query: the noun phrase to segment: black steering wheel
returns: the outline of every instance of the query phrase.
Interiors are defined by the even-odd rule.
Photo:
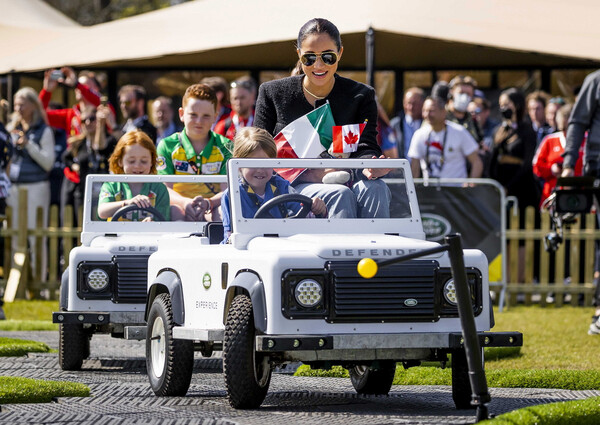
[[[153,207],[140,207],[135,204],[131,204],[126,206],[122,207],[115,212],[111,218],[111,221],[116,221],[123,216],[129,212],[134,211],[145,211],[153,215],[155,221],[166,221],[165,217],[164,217],[160,211]]]
[[[255,219],[264,218],[273,218],[269,211],[273,208],[291,202],[297,202],[302,204],[302,208],[294,215],[286,218],[305,218],[311,210],[312,206],[312,199],[299,193],[290,193],[286,194],[282,194],[275,197],[264,203],[256,212],[254,216]]]

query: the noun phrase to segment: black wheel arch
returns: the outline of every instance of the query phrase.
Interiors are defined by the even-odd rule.
[[[225,303],[223,314],[223,323],[226,324],[227,315],[232,302],[235,296],[241,294],[245,294],[249,296],[252,302],[255,329],[261,332],[265,333],[267,325],[266,296],[265,296],[264,285],[259,275],[255,272],[251,270],[244,270],[239,272],[228,287],[226,292]]]
[[[69,267],[63,273],[61,277],[61,282],[59,300],[59,307],[61,311],[65,311],[68,306],[69,282]]]
[[[159,273],[152,283],[148,291],[144,318],[147,321],[150,308],[155,297],[162,293],[168,293],[171,299],[171,303],[174,322],[178,325],[183,325],[185,317],[185,309],[183,291],[181,280],[175,271],[167,269],[160,272]]]

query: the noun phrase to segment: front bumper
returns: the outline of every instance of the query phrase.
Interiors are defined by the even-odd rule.
[[[280,353],[288,360],[308,361],[331,360],[365,360],[388,359],[403,360],[410,359],[423,360],[429,358],[432,350],[450,350],[463,348],[463,342],[462,333],[413,333],[391,334],[348,334],[316,336],[312,335],[262,335],[256,336],[256,350],[265,353]],[[478,332],[480,347],[520,347],[523,343],[523,335],[519,332]]]
[[[88,311],[72,312],[60,311],[62,312],[53,312],[52,319],[53,323],[66,324],[83,324],[106,325],[112,324],[123,325],[140,325],[145,324],[144,316],[144,312],[92,312]]]

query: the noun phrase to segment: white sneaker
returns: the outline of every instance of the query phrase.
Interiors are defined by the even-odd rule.
[[[593,316],[593,319],[595,319],[590,325],[588,330],[588,334],[591,335],[599,335],[600,333],[600,318],[597,316]]]

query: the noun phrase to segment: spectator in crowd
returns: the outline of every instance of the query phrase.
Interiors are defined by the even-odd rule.
[[[480,128],[482,136],[482,147],[492,150],[493,145],[493,136],[499,124],[499,122],[490,117],[491,109],[491,103],[485,97],[475,97],[468,107],[468,111],[473,119],[474,118]]]
[[[537,90],[529,94],[526,99],[526,102],[528,114],[531,124],[536,135],[536,147],[540,144],[544,137],[545,137],[555,131],[548,123],[547,124],[545,110],[550,96],[544,91]]]
[[[182,128],[180,124],[174,121],[174,112],[172,99],[166,96],[159,96],[152,102],[152,114],[153,122],[156,127],[157,133],[157,142],[158,142],[176,132],[181,131]]]
[[[494,136],[494,144],[490,167],[490,177],[498,181],[505,188],[507,196],[515,196],[518,201],[521,219],[521,229],[524,225],[525,209],[528,205],[538,207],[540,197],[538,185],[533,176],[532,163],[536,147],[536,136],[529,122],[525,120],[525,99],[522,93],[516,88],[511,88],[502,92],[499,100],[500,112],[504,120]]]
[[[447,82],[443,80],[438,80],[433,84],[431,92],[431,98],[438,98],[442,100],[446,106],[450,94],[450,90],[449,86]]]
[[[184,125],[183,130],[164,139],[160,142],[157,149],[158,157],[158,174],[195,175],[221,175],[226,174],[226,162],[231,156],[231,141],[224,137],[210,130],[215,118],[217,102],[215,93],[209,86],[202,84],[195,84],[187,88],[182,100],[182,106],[179,110],[179,116]],[[225,188],[212,184],[177,183],[168,184],[171,202],[179,207],[186,220],[197,221],[214,221],[220,217],[218,208],[221,202],[222,192]]]
[[[64,173],[63,154],[67,147],[67,133],[65,129],[56,127],[52,127],[55,143],[55,148],[54,155],[55,161],[53,167],[50,172],[49,178],[51,187],[51,205],[61,205],[61,189],[64,177]],[[51,101],[47,107],[46,112],[49,113],[54,110],[64,109],[63,105],[57,102]]]
[[[417,87],[411,87],[405,92],[403,100],[403,110],[395,117],[390,121],[390,126],[397,144],[391,151],[384,150],[384,155],[394,158],[406,158],[409,150],[414,133],[420,128],[423,121],[422,111],[425,98],[425,94],[423,90]]]
[[[64,206],[69,205],[73,207],[73,224],[82,225],[78,221],[78,211],[83,205],[86,178],[88,174],[107,174],[109,170],[108,165],[108,160],[114,149],[116,141],[112,135],[107,134],[106,125],[107,115],[111,113],[107,106],[99,106],[98,109],[90,107],[82,111],[81,118],[83,129],[82,133],[69,139],[67,149],[63,156],[65,166],[64,173],[66,177],[63,181],[61,203],[65,212]]]
[[[39,96],[44,108],[46,109],[49,125],[55,128],[66,130],[66,138],[80,134],[82,130],[81,125],[80,114],[82,109],[90,105],[96,107],[101,104],[100,88],[100,84],[95,77],[94,73],[87,71],[82,71],[77,79],[74,69],[68,67],[64,67],[59,70],[55,69],[47,70],[44,75],[43,88],[40,92]],[[74,88],[75,96],[77,103],[71,108],[48,109],[53,91],[56,89],[59,83]],[[113,122],[116,115],[113,107],[110,105]]]
[[[7,174],[13,149],[9,132],[6,130],[5,125],[4,110],[8,108],[8,103],[5,99],[0,99],[1,106],[0,107],[0,216],[4,216],[6,207],[6,199],[9,195],[10,181]]]
[[[459,75],[453,78],[448,85],[450,91],[449,93],[450,97],[447,106],[447,120],[461,125],[466,128],[478,144],[481,142],[482,138],[478,124],[467,111],[469,103],[473,100],[475,91],[477,87],[477,83],[472,77]]]
[[[586,76],[586,77],[579,93],[569,120],[566,137],[562,176],[567,177],[575,175],[575,169],[580,149],[587,131],[587,138],[583,163],[584,175],[600,177],[600,69]],[[596,310],[588,331],[589,335],[600,335],[600,285],[598,281],[598,272],[594,278],[596,286],[594,298],[594,303]]]
[[[236,132],[243,127],[249,127],[253,125],[254,119],[254,108],[256,97],[256,85],[251,77],[241,77],[230,84],[230,98],[232,110],[229,116],[223,120],[219,121],[215,127],[215,132],[224,136],[231,140],[235,137]]]
[[[126,121],[120,128],[120,132],[114,135],[119,138],[123,134],[137,129],[144,131],[156,144],[157,133],[156,129],[150,122],[146,113],[146,106],[147,96],[146,91],[142,86],[136,85],[126,85],[120,88],[118,96],[120,107],[123,117]]]
[[[314,18],[305,23],[300,29],[297,40],[297,54],[302,63],[302,73],[296,75],[265,83],[260,86],[256,109],[256,127],[265,129],[272,135],[278,134],[284,127],[318,107],[328,102],[336,125],[343,125],[367,122],[357,144],[357,150],[351,153],[349,157],[376,158],[384,158],[377,142],[377,132],[376,128],[378,113],[374,90],[368,86],[340,76],[336,73],[343,51],[339,30],[332,22],[321,18]],[[386,184],[378,178],[385,175],[390,171],[380,168],[364,169],[362,175],[353,183],[351,188],[342,185],[322,184],[322,176],[317,173],[305,173],[292,183],[297,190],[305,196],[322,198],[327,206],[330,218],[375,217],[382,218],[389,217],[389,207],[391,194]]]
[[[538,148],[534,157],[533,164],[533,172],[539,177],[544,180],[544,184],[540,204],[541,207],[547,198],[551,195],[552,191],[556,185],[557,178],[562,174],[563,164],[563,160],[562,155],[566,145],[566,130],[569,117],[573,108],[572,104],[566,104],[560,108],[556,115],[556,121],[559,131],[549,135],[544,138]],[[575,175],[582,175],[583,165],[582,149],[580,149],[580,154],[575,167]]]
[[[50,184],[48,179],[49,173],[54,163],[54,138],[52,130],[48,125],[45,111],[36,91],[29,87],[25,87],[18,90],[14,96],[14,112],[7,127],[10,132],[14,149],[9,172],[9,176],[12,183],[7,203],[17,212],[19,199],[18,192],[21,187],[27,188],[27,195],[28,209],[26,217],[22,217],[17,213],[13,214],[13,227],[17,228],[19,221],[26,218],[29,229],[37,229],[37,209],[41,208],[43,212],[43,222],[47,223],[50,200]],[[46,280],[47,263],[46,258],[46,241],[42,239],[41,250],[42,254],[40,274],[42,281]],[[36,276],[35,250],[31,249],[30,257],[32,268]],[[17,250],[17,238],[13,238],[13,253]],[[35,237],[30,236],[30,247],[35,247]]]
[[[549,126],[555,131],[559,131],[556,121],[556,115],[558,111],[562,106],[566,104],[566,101],[561,97],[554,97],[549,100],[545,110],[545,114],[546,120]]]
[[[217,99],[217,112],[215,121],[211,129],[214,131],[215,126],[221,121],[229,117],[232,109],[231,108],[229,97],[229,90],[227,82],[223,77],[215,76],[211,77],[204,77],[199,83],[207,85],[215,92]]]
[[[493,148],[493,137],[499,125],[499,123],[490,117],[491,105],[481,92],[481,96],[476,96],[470,104],[469,103],[468,112],[477,124],[480,130],[482,138],[479,147],[479,155],[483,164],[483,168],[482,177],[489,177],[489,169],[491,157],[491,153]]]
[[[471,164],[469,177],[476,178],[481,176],[483,166],[478,154],[478,144],[464,127],[446,119],[446,113],[443,99],[430,97],[425,100],[423,107],[423,116],[426,124],[415,132],[408,154],[411,161],[411,166],[413,177],[436,178],[467,178],[467,161]]]
[[[383,106],[376,100],[378,113],[377,128],[377,142],[386,157],[391,158],[397,158],[398,155],[396,138],[390,124],[390,120]]]

